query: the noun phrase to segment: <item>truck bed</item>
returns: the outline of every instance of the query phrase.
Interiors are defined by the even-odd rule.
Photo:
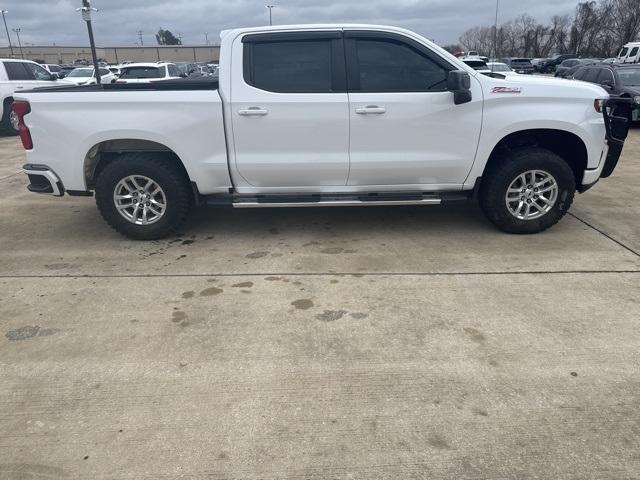
[[[28,90],[29,93],[62,91],[67,92],[71,91],[78,92],[115,91],[142,90],[151,91],[155,90],[174,91],[199,90],[217,90],[219,85],[218,78],[196,77],[190,78],[165,80],[146,83],[119,83],[96,85],[58,85],[51,87],[47,87]]]

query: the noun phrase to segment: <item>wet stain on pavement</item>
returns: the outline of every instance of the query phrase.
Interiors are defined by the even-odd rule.
[[[41,337],[51,336],[56,334],[61,331],[57,329],[43,329],[39,326],[26,326],[7,332],[4,336],[10,341],[20,341],[25,340],[36,337],[36,336]]]
[[[320,253],[336,255],[334,254],[340,254],[344,252],[344,249],[339,247],[333,247],[331,248],[327,248],[320,251],[322,252]]]
[[[357,312],[349,314],[351,317],[357,320],[368,318],[369,315],[365,313]]]
[[[193,291],[187,291],[182,293],[182,298],[185,299],[189,299],[194,297],[195,296],[195,292]]]
[[[464,331],[470,336],[471,340],[477,343],[483,343],[486,339],[486,338],[483,333],[476,329],[468,327],[464,327]]]
[[[309,299],[300,299],[292,302],[291,305],[295,307],[297,309],[303,310],[307,310],[313,307],[314,305],[313,301]]]
[[[187,317],[186,313],[182,311],[174,311],[172,315],[172,321],[175,323],[179,323],[186,319]]]
[[[222,293],[223,289],[215,287],[212,287],[205,289],[200,292],[200,296],[208,297],[209,296],[214,296]]]
[[[324,322],[333,322],[341,319],[347,312],[343,310],[325,310],[323,313],[315,315],[317,319]]]
[[[250,282],[246,282],[238,283],[231,286],[234,288],[250,288],[254,286],[253,282],[248,281]]]
[[[254,252],[247,255],[246,254],[246,258],[253,259],[257,259],[262,258],[270,254],[270,252],[260,251],[258,252]]]
[[[436,449],[443,450],[448,450],[452,448],[448,443],[444,437],[438,434],[433,434],[428,437],[428,441],[429,445]]]

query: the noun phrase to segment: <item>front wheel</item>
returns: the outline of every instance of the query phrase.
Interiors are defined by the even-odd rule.
[[[562,158],[550,151],[535,146],[512,151],[504,156],[498,164],[487,172],[480,189],[480,204],[483,211],[491,222],[505,232],[517,234],[530,234],[542,232],[559,222],[567,212],[572,204],[576,189],[574,173],[567,163]]]
[[[172,162],[145,153],[139,154],[124,154],[107,164],[98,175],[96,182],[96,203],[101,214],[108,224],[121,234],[136,240],[154,240],[164,238],[179,228],[186,218],[191,205],[191,193],[188,180],[180,168]]]

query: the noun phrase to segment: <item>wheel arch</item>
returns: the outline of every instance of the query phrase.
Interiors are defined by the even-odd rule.
[[[83,166],[84,178],[86,187],[89,191],[95,187],[95,181],[100,172],[107,164],[115,159],[119,156],[126,153],[156,153],[167,161],[176,165],[183,174],[186,180],[190,182],[190,175],[184,163],[177,153],[169,147],[161,143],[150,140],[135,138],[118,138],[116,139],[104,140],[92,146],[87,152],[84,158]]]
[[[490,172],[493,167],[504,161],[505,153],[524,147],[540,147],[553,152],[565,160],[573,171],[577,186],[581,186],[583,176],[588,164],[588,152],[587,147],[583,140],[576,134],[565,130],[557,129],[528,129],[510,133],[502,138],[493,149],[485,166],[483,176]]]

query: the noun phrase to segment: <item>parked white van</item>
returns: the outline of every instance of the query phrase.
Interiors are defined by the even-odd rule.
[[[640,63],[640,42],[632,42],[624,45],[620,52],[618,56],[618,63]]]

